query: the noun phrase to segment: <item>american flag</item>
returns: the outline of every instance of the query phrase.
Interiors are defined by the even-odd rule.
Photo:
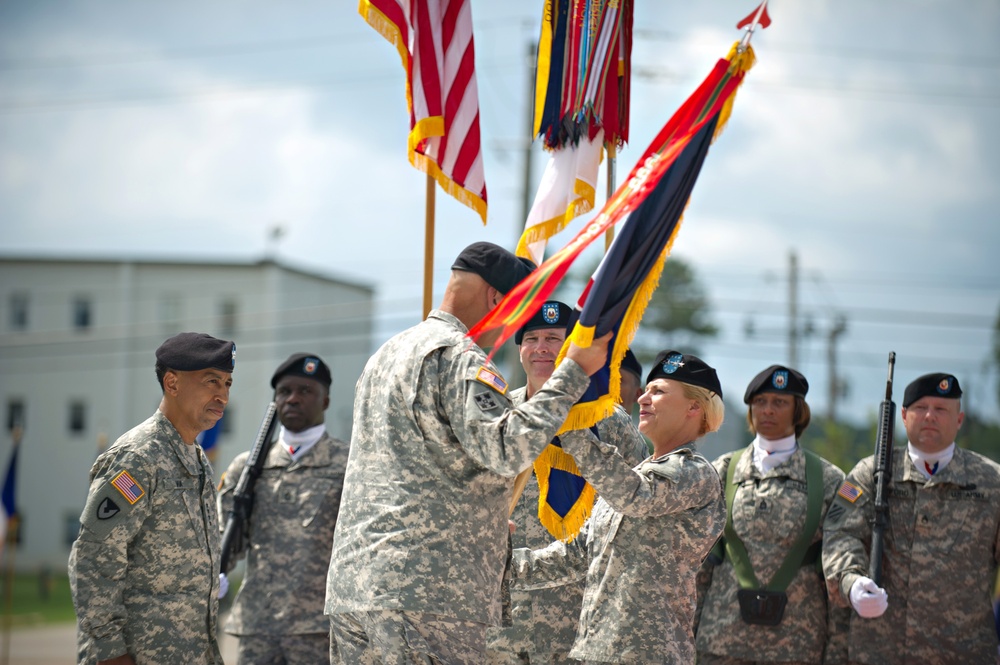
[[[500,376],[485,367],[480,367],[476,375],[476,379],[494,388],[502,394],[506,392],[507,388],[507,384]]]
[[[144,491],[136,482],[127,471],[123,470],[110,482],[115,486],[131,504],[135,503],[144,495]]]
[[[480,132],[478,94],[474,65],[474,48],[470,0],[360,0],[359,12],[371,26],[396,47],[407,74],[407,99],[411,117],[408,153],[411,165],[432,176],[446,192],[478,212],[486,223],[487,201]]]
[[[845,481],[838,491],[838,495],[853,503],[860,497],[863,492],[862,490],[849,482]]]

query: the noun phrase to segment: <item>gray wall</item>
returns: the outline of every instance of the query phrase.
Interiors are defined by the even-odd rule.
[[[7,426],[8,405],[14,400],[25,403],[24,436],[18,464],[17,506],[24,519],[23,542],[16,555],[19,569],[34,569],[41,565],[64,569],[75,524],[88,492],[88,472],[99,450],[154,413],[161,395],[153,370],[155,348],[167,337],[183,330],[201,331],[236,341],[237,361],[228,415],[230,431],[222,435],[215,462],[217,476],[238,452],[249,448],[272,392],[268,381],[275,367],[293,351],[314,351],[332,366],[334,381],[327,418],[332,435],[349,439],[354,385],[372,350],[374,294],[368,287],[269,263],[189,263],[0,258],[0,461],[5,470],[12,442]],[[13,294],[28,295],[29,318],[27,330],[11,329],[10,305]],[[72,301],[79,296],[91,302],[91,326],[85,330],[73,329]],[[70,404],[75,401],[85,404],[84,430],[73,434],[68,427]],[[233,304],[234,317],[222,316],[223,302]]]

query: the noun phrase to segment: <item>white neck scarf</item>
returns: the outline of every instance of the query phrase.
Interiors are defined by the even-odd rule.
[[[910,458],[917,469],[928,479],[944,468],[950,462],[954,455],[955,447],[954,442],[943,450],[936,453],[926,453],[914,447],[912,443],[908,442],[907,449]]]
[[[794,435],[775,440],[766,439],[758,435],[752,443],[753,449],[753,463],[760,473],[766,473],[774,468],[787,461],[795,451],[798,446]]]
[[[280,429],[278,442],[292,458],[293,462],[297,461],[307,453],[318,441],[323,435],[325,431],[325,424],[320,424],[296,433],[288,431],[282,424]]]

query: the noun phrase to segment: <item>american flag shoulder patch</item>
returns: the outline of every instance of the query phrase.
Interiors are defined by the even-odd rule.
[[[475,378],[482,383],[489,386],[504,395],[508,387],[504,379],[496,373],[482,365],[477,372]]]
[[[847,481],[844,481],[837,493],[840,496],[853,504],[863,493],[861,489]]]
[[[130,504],[134,504],[144,496],[144,491],[127,471],[123,470],[111,480],[111,484],[117,488]]]

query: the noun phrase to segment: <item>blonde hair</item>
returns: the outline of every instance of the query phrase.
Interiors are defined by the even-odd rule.
[[[686,398],[695,400],[701,408],[703,415],[698,437],[703,436],[708,433],[717,431],[721,426],[724,420],[724,402],[720,395],[706,388],[680,382],[683,388],[683,394]]]

